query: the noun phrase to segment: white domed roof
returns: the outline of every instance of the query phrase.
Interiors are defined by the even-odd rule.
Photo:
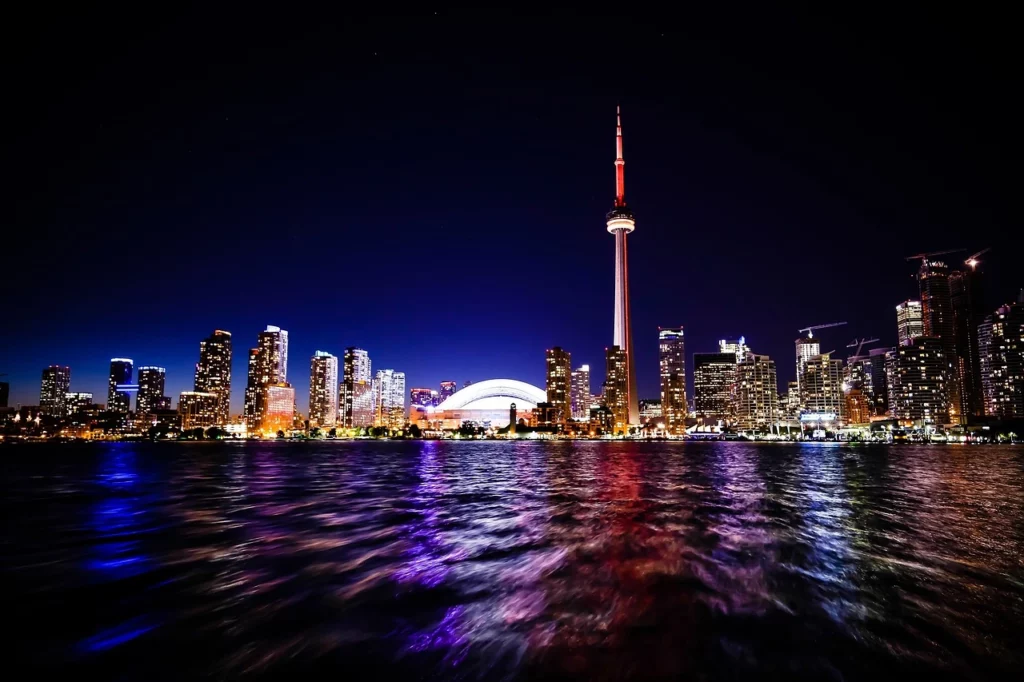
[[[435,408],[437,410],[479,409],[484,410],[507,409],[513,401],[519,410],[533,409],[537,403],[546,401],[546,391],[527,383],[509,379],[493,379],[472,384],[456,392]]]

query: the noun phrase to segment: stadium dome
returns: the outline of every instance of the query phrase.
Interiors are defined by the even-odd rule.
[[[434,411],[505,411],[507,420],[507,412],[511,403],[515,402],[519,411],[533,410],[538,403],[546,401],[546,391],[527,383],[509,379],[493,379],[472,384],[456,392],[436,407]]]

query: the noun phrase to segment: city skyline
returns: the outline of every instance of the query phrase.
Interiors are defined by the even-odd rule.
[[[792,331],[809,322],[845,318],[848,328],[823,333],[824,350],[841,348],[854,334],[892,344],[891,307],[921,295],[904,257],[924,249],[997,247],[987,256],[989,312],[1012,299],[1018,283],[1000,236],[1013,230],[1005,177],[985,158],[1001,127],[977,111],[1001,112],[999,88],[984,88],[973,75],[951,126],[948,106],[935,107],[927,86],[948,92],[950,73],[939,64],[915,72],[922,90],[910,90],[885,53],[903,50],[893,35],[866,59],[844,27],[808,61],[805,51],[786,47],[784,24],[770,21],[778,33],[744,32],[711,51],[696,35],[623,16],[624,31],[639,43],[612,61],[597,25],[530,24],[569,67],[548,82],[519,73],[544,73],[548,57],[504,49],[521,39],[515,22],[474,49],[480,58],[461,69],[470,21],[442,13],[427,33],[419,22],[374,24],[327,59],[297,38],[283,61],[277,51],[254,50],[251,64],[212,87],[188,82],[160,51],[178,35],[172,24],[154,28],[130,97],[119,80],[40,60],[46,92],[39,92],[10,158],[26,171],[15,179],[14,233],[4,271],[19,287],[0,350],[0,370],[12,404],[35,404],[40,369],[55,364],[73,367],[72,389],[105,403],[107,364],[112,356],[166,369],[166,396],[191,390],[196,342],[217,328],[234,332],[232,415],[241,412],[249,339],[270,320],[291,331],[300,365],[319,348],[338,356],[350,345],[368,348],[380,366],[406,370],[410,385],[435,386],[443,379],[480,381],[501,374],[542,386],[536,350],[561,345],[594,370],[593,386],[602,384],[609,333],[609,238],[597,224],[613,198],[609,178],[611,112],[620,101],[629,126],[630,201],[641,208],[641,238],[630,243],[632,311],[639,399],[658,396],[656,328],[668,324],[686,325],[688,353],[713,352],[717,338],[746,336],[752,348],[777,360],[779,386],[793,380]],[[431,282],[458,287],[459,305],[417,305],[405,277],[376,278],[357,270],[343,281],[352,314],[321,313],[307,293],[337,288],[333,271],[308,267],[308,249],[327,235],[359,262],[387,249],[394,274],[432,269]],[[66,299],[69,281],[99,286],[115,252],[120,267],[145,251],[148,269],[175,286],[131,287],[114,304],[84,305]],[[496,303],[495,291],[514,281],[517,302],[549,301],[551,285],[521,271],[555,272],[571,259],[572,315],[537,307],[513,314]],[[213,36],[198,39],[190,58],[203,68],[226,64]],[[53,267],[41,244],[59,244],[73,254],[53,277],[32,276]],[[793,258],[811,239],[830,257]],[[299,405],[308,404],[306,381],[293,379]],[[684,95],[666,90],[669,75],[685,80]],[[775,73],[789,73],[790,86],[776,93]],[[76,107],[78,92],[89,92],[94,108]],[[273,272],[253,267],[273,252]],[[162,87],[181,91],[168,108]],[[280,76],[266,78],[267,64],[280,64]],[[351,64],[358,77],[328,65]],[[402,301],[400,316],[391,307],[379,301]],[[763,66],[744,76],[750,61]]]

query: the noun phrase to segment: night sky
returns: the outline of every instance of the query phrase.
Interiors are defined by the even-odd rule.
[[[842,14],[801,16],[733,7],[726,13],[583,18],[570,13],[522,17],[436,8],[400,18],[310,13],[289,17],[245,7],[232,11],[140,15],[137,8],[22,16],[8,24],[4,159],[8,163],[2,260],[6,306],[0,337],[0,373],[9,373],[12,403],[38,404],[40,370],[51,363],[72,366],[72,387],[105,402],[107,362],[116,355],[167,368],[169,395],[191,389],[199,341],[216,328],[232,331],[235,349],[232,408],[241,411],[247,350],[268,322],[290,330],[290,378],[306,411],[310,354],[318,348],[339,355],[352,344],[369,350],[374,367],[404,370],[410,387],[508,376],[543,386],[544,349],[559,344],[592,368],[595,393],[603,377],[603,348],[611,343],[614,246],[603,222],[614,195],[614,113],[623,105],[627,199],[638,220],[630,242],[632,307],[640,397],[657,397],[657,326],[685,325],[687,353],[715,351],[717,338],[745,335],[752,349],[777,359],[780,384],[793,379],[793,342],[801,326],[846,319],[850,325],[823,333],[823,350],[840,350],[856,335],[895,343],[895,303],[917,294],[910,254],[927,250],[995,247],[986,259],[991,307],[1012,299],[1023,280],[1014,262],[1021,246],[1015,145],[1020,115],[1008,17],[897,13],[848,4]]]

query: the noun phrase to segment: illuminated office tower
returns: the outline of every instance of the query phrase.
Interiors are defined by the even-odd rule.
[[[923,336],[913,339],[909,344],[900,346],[888,354],[890,407],[892,417],[904,424],[917,426],[940,425],[948,422],[949,416],[946,382],[949,369],[942,342],[934,337]]]
[[[339,394],[338,367],[338,358],[329,353],[317,350],[311,359],[309,405],[309,415],[310,423],[317,426],[333,427],[337,423]]]
[[[118,390],[119,386],[131,385],[133,372],[133,360],[126,358],[111,358],[108,382],[108,400],[107,407],[109,411],[125,414],[130,411],[130,392],[125,390]]]
[[[627,353],[616,344],[606,350],[606,378],[604,386],[604,402],[606,407],[611,410],[613,418],[613,432],[626,432],[630,423],[629,416],[628,358]],[[637,413],[639,418],[639,404]]]
[[[39,404],[40,410],[47,415],[60,418],[66,415],[66,400],[70,385],[70,368],[66,366],[52,365],[42,371],[41,386]]]
[[[250,350],[244,412],[248,429],[252,432],[267,432],[275,430],[263,427],[268,407],[268,395],[266,388],[272,385],[279,385],[287,384],[288,332],[272,325],[268,325],[265,331],[259,333],[257,347]]]
[[[67,392],[65,399],[65,416],[69,417],[83,411],[93,404],[93,394],[90,392]]]
[[[977,267],[981,264],[973,257],[967,263],[969,270],[952,272],[949,277],[957,357],[955,363],[959,381],[961,400],[961,413],[965,416],[981,417],[984,413],[984,398],[981,378],[978,333],[978,325],[982,323],[988,312],[985,308],[982,273]]]
[[[736,372],[737,395],[736,412],[737,423],[741,428],[768,431],[778,419],[778,395],[777,374],[775,362],[765,355],[747,353],[744,360],[737,365]]]
[[[978,329],[978,336],[980,359],[980,373],[985,415],[1003,419],[1019,419],[1024,417],[1024,350],[1024,300],[1015,303],[1002,306],[992,314],[985,317]]]
[[[442,381],[440,384],[439,402],[442,403],[449,397],[453,395],[457,390],[457,381]]]
[[[615,294],[613,347],[619,348],[626,358],[626,374],[623,385],[625,392],[624,398],[627,408],[626,424],[639,424],[639,410],[631,322],[628,268],[628,252],[627,245],[628,237],[635,229],[634,215],[625,202],[623,142],[620,112],[617,108],[616,144],[616,195],[613,208],[606,216],[607,231],[614,235],[616,251],[615,264]]]
[[[571,385],[570,404],[571,415],[574,420],[588,420],[591,408],[590,379],[590,366],[585,364],[572,371],[571,378]]]
[[[553,421],[557,423],[564,423],[571,415],[570,397],[571,393],[571,353],[557,346],[546,351],[546,386],[547,402],[551,404],[554,415]]]
[[[743,362],[746,357],[750,352],[750,348],[745,344],[745,337],[742,336],[737,339],[725,339],[719,340],[719,353],[733,353],[736,357],[736,363]]]
[[[405,399],[406,389],[405,374],[391,369],[377,370],[373,383],[375,410],[375,426],[384,427],[393,431],[402,429],[405,425]]]
[[[220,396],[214,393],[195,391],[184,391],[179,394],[178,413],[181,418],[181,426],[182,430],[197,428],[207,428],[221,424],[219,418]]]
[[[200,356],[195,368],[194,385],[194,392],[217,394],[216,425],[227,425],[230,420],[231,371],[232,353],[232,337],[230,332],[215,329],[210,336],[200,342]]]
[[[922,308],[920,301],[908,300],[896,305],[897,321],[898,342],[900,346],[907,345],[914,339],[924,335],[923,327]]]
[[[280,432],[286,432],[294,427],[295,415],[295,389],[286,383],[282,382],[264,386],[265,406],[260,429],[264,435],[270,436]]]
[[[688,412],[686,393],[686,373],[684,331],[683,327],[676,328],[659,328],[659,367],[662,416],[667,432],[678,435],[685,432],[685,422]]]
[[[871,384],[872,389],[871,397],[875,415],[885,415],[889,410],[888,375],[886,369],[886,354],[893,348],[877,348],[869,351]]]
[[[694,391],[694,404],[697,417],[706,422],[729,421],[734,414],[733,393],[737,372],[736,354],[732,352],[726,353],[695,353],[693,357]]]
[[[342,364],[342,378],[340,386],[339,409],[339,422],[343,428],[360,428],[373,426],[375,419],[372,366],[367,350],[350,346],[344,352]]]
[[[803,413],[819,415],[834,414],[841,420],[845,414],[845,401],[842,388],[843,378],[842,360],[831,358],[829,352],[811,357],[806,360],[800,382],[801,409]]]
[[[945,360],[949,366],[946,378],[947,399],[949,414],[949,421],[954,424],[963,423],[960,395],[959,373],[957,369],[957,353],[948,267],[943,262],[923,260],[918,273],[918,278],[920,287],[923,330],[925,336],[937,338],[941,341]]]
[[[162,408],[165,389],[166,372],[164,368],[152,366],[139,367],[138,376],[138,389],[136,401],[136,412],[138,416],[152,415],[153,411]]]
[[[434,397],[437,393],[431,389],[420,387],[415,387],[410,389],[409,393],[410,397],[410,406],[415,407],[430,407],[434,405]]]

